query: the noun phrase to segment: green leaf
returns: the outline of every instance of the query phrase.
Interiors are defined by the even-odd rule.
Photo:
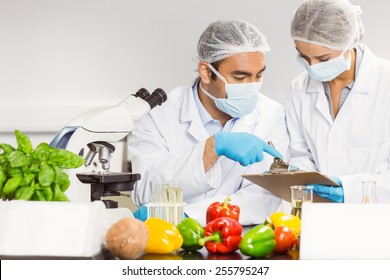
[[[70,201],[66,195],[61,191],[59,186],[57,185],[55,185],[54,190],[54,194],[53,201]]]
[[[35,148],[31,154],[32,157],[40,161],[45,161],[49,160],[51,153],[56,150],[48,145],[47,143],[42,142]]]
[[[53,199],[54,193],[51,187],[46,187],[42,189],[42,190],[47,201],[52,201]]]
[[[55,172],[53,168],[48,164],[46,162],[42,162],[40,166],[40,170],[38,176],[39,183],[43,186],[50,186],[50,184],[54,181],[55,177]]]
[[[30,172],[34,173],[38,173],[40,170],[40,162],[38,161],[32,161],[30,167]]]
[[[16,137],[16,140],[18,145],[18,149],[26,154],[30,154],[32,151],[32,144],[30,140],[27,135],[18,130],[15,130],[14,133]]]
[[[15,149],[15,148],[8,144],[1,143],[0,145],[0,149],[4,151],[3,152],[2,154],[6,155],[6,156],[10,154],[17,149]]]
[[[43,190],[40,190],[36,189],[34,195],[34,200],[41,201],[46,201],[46,198],[44,194]]]
[[[61,150],[57,149],[52,153],[50,157],[49,162],[54,165],[58,165],[60,168],[69,169],[73,168],[77,168],[83,165],[84,163],[84,159],[80,156],[69,151],[65,150]]]
[[[34,194],[35,193],[35,189],[34,188],[30,186],[25,186],[27,187],[23,187],[23,188],[20,195],[17,199],[22,200],[30,200]],[[16,194],[15,197],[16,199]]]
[[[59,167],[55,167],[56,177],[55,182],[60,188],[62,192],[65,192],[68,188],[70,186],[70,182],[68,174],[67,174],[60,169]]]
[[[3,189],[3,193],[7,195],[16,191],[16,190],[19,186],[20,182],[21,182],[22,178],[21,176],[17,176],[10,179],[6,182]]]
[[[21,181],[20,185],[23,186],[29,186],[33,183],[32,182],[36,175],[34,174],[24,174]]]
[[[16,167],[22,167],[27,166],[30,162],[30,161],[29,157],[25,155],[22,151],[17,150],[15,151],[14,151],[7,157],[11,167],[15,168]]]
[[[6,181],[7,177],[4,169],[2,169],[4,168],[0,166],[0,195],[1,195],[4,183]]]
[[[8,167],[7,172],[10,177],[13,177],[22,176],[22,172],[21,168],[9,168]]]

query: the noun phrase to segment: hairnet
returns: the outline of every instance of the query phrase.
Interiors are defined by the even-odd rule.
[[[212,63],[227,58],[236,54],[250,52],[265,52],[271,50],[264,35],[253,25],[243,20],[221,20],[210,24],[202,34],[199,40],[197,48],[199,59]]]
[[[359,6],[354,6],[347,0],[305,0],[298,8],[295,13],[291,25],[291,34],[294,40],[302,41],[319,45],[335,50],[343,50],[349,47],[354,47],[360,41],[364,34],[364,28],[361,19],[362,11]]]

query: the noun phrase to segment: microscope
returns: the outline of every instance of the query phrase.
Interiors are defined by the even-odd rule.
[[[134,122],[142,117],[155,107],[164,103],[167,99],[167,95],[162,89],[158,88],[150,94],[145,88],[141,88],[136,93],[129,96],[124,100],[115,106],[100,108],[89,111],[76,118],[66,126],[55,136],[50,145],[57,148],[66,149],[80,155],[84,156],[85,160],[85,166],[81,167],[82,171],[87,171],[97,154],[102,171],[75,173],[80,172],[80,168],[76,170],[69,170],[68,174],[71,185],[65,193],[72,202],[87,202],[99,200],[103,197],[108,196],[120,196],[122,191],[132,191],[136,182],[141,178],[140,174],[134,173],[110,172],[110,159],[115,151],[115,144],[122,140],[131,132],[134,127]],[[112,209],[118,208],[118,201],[106,200],[102,200],[107,208]]]

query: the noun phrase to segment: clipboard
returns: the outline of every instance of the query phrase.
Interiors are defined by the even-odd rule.
[[[279,197],[291,203],[291,191],[290,186],[297,185],[317,184],[333,186],[339,186],[339,184],[327,176],[318,172],[298,171],[294,171],[296,172],[292,172],[273,174],[269,173],[261,174],[246,174],[242,175],[242,177],[265,189],[270,192]],[[332,202],[313,193],[313,202]]]

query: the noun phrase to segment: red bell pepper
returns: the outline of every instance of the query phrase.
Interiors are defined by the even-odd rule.
[[[243,229],[240,223],[232,218],[226,217],[221,217],[212,221],[206,225],[205,230],[205,237],[198,240],[198,245],[205,246],[209,253],[219,253],[226,254],[235,251],[239,248],[239,244],[242,238],[241,234]]]
[[[240,209],[239,206],[231,204],[228,202],[232,199],[229,195],[224,201],[223,203],[217,202],[212,203],[208,208],[206,214],[206,223],[208,223],[220,217],[227,217],[235,219],[236,221],[240,221],[239,220]]]

